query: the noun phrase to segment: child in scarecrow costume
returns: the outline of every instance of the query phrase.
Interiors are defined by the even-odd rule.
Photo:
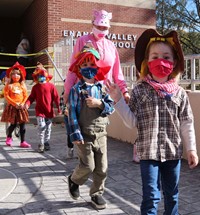
[[[184,89],[178,85],[178,78],[184,70],[184,57],[177,31],[171,31],[164,35],[159,34],[155,29],[146,29],[137,40],[135,51],[135,64],[137,69],[140,73],[140,78],[137,84],[133,89],[131,93],[131,97],[128,106],[124,101],[117,86],[108,81],[106,86],[110,95],[115,102],[115,106],[116,110],[120,115],[125,123],[130,128],[137,127],[138,135],[136,142],[137,151],[140,162],[140,167],[142,182],[142,192],[141,215],[154,214],[158,214],[158,207],[163,193],[164,205],[164,210],[163,214],[179,215],[179,189],[178,191],[181,167],[181,160],[183,153],[183,145],[184,145],[189,167],[192,169],[197,166],[198,162],[194,125],[194,119],[188,96]]]
[[[93,182],[90,189],[91,203],[98,209],[104,209],[106,206],[106,202],[102,196],[104,192],[104,187],[107,174],[107,135],[106,128],[109,122],[108,115],[112,114],[114,110],[113,105],[113,101],[106,92],[104,86],[98,81],[104,80],[106,75],[110,68],[102,66],[102,61],[100,61],[100,54],[93,48],[89,47],[85,47],[78,55],[75,62],[71,65],[70,70],[74,72],[79,77],[80,81],[71,88],[69,96],[69,129],[70,139],[77,149],[77,153],[79,158],[79,163],[72,174],[68,178],[69,192],[71,197],[76,200],[80,197],[79,189],[79,185],[83,185],[92,173],[93,177]]]
[[[32,146],[26,142],[25,139],[25,131],[26,133],[25,124],[29,121],[29,117],[28,112],[26,108],[24,108],[24,105],[28,97],[27,90],[26,86],[24,82],[26,75],[26,71],[24,67],[17,62],[10,68],[6,70],[6,76],[9,80],[9,82],[5,84],[4,91],[4,97],[7,103],[2,115],[1,121],[3,122],[10,123],[10,125],[7,130],[7,134],[6,143],[7,146],[12,146],[13,139],[12,138],[12,134],[18,124],[20,128],[20,138],[21,140],[20,147],[24,148],[28,148]]]
[[[33,74],[32,73],[33,80],[36,84],[32,87],[31,93],[26,102],[26,107],[29,108],[31,104],[35,101],[36,101],[35,110],[35,112],[37,120],[38,130],[38,134],[40,138],[40,142],[38,145],[38,152],[42,153],[45,151],[50,150],[50,146],[49,142],[51,133],[52,119],[55,115],[54,108],[53,109],[53,104],[54,102],[58,110],[58,113],[60,113],[59,102],[59,96],[56,88],[54,84],[49,82],[52,78],[52,75],[49,75],[47,71],[39,61],[35,70]]]

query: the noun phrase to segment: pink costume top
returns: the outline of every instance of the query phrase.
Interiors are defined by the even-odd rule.
[[[90,41],[95,49],[100,53],[101,59],[104,63],[103,62],[103,66],[110,66],[111,68],[109,72],[107,73],[105,82],[107,79],[117,84],[123,93],[128,92],[127,87],[121,68],[118,51],[117,50],[113,42],[105,38],[98,40],[92,35],[94,34],[88,34],[90,35],[85,35],[77,39],[76,43],[74,47],[74,50],[71,57],[70,64],[72,64],[75,60],[76,55],[82,50],[83,46],[87,44],[89,40]],[[67,94],[69,94],[70,90],[74,84],[78,81],[76,74],[70,71],[68,71],[65,82],[64,86],[66,95]]]

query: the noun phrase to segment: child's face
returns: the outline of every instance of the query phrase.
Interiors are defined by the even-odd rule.
[[[15,70],[12,71],[11,76],[12,79],[14,83],[19,82],[21,77],[21,72],[20,71],[15,69]]]
[[[148,61],[151,61],[157,59],[161,59],[161,58],[169,61],[174,62],[174,59],[173,52],[170,46],[164,43],[155,43],[150,46],[149,52]]]
[[[41,84],[46,83],[46,77],[42,75],[39,75],[38,78],[38,82]]]
[[[165,43],[161,42],[157,42],[152,44],[151,44],[149,48],[148,63],[149,70],[151,74],[154,79],[155,80],[159,82],[163,82],[167,81],[169,76],[173,71],[174,66],[175,64],[174,59],[174,55],[173,50],[171,46]]]
[[[89,83],[94,83],[95,79],[94,78],[97,72],[98,67],[96,65],[93,59],[87,58],[86,58],[80,66],[80,73],[82,74],[83,78],[83,80]]]
[[[80,66],[80,68],[87,68],[88,67],[97,68],[97,66],[96,66],[94,61],[88,58],[86,58]]]

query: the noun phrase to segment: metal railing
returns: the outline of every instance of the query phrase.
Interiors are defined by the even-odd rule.
[[[185,61],[185,70],[182,76],[181,77],[180,84],[184,86],[185,86],[193,91],[198,90],[200,90],[200,54],[196,55],[189,55],[184,57]]]
[[[189,55],[184,57],[185,69],[183,74],[181,75],[179,83],[182,87],[188,90],[194,91],[196,90],[200,90],[200,54],[196,55]],[[132,89],[136,84],[137,77],[137,73],[136,68],[134,64],[129,63],[127,64],[121,64],[122,69],[125,79],[127,83],[128,87]]]

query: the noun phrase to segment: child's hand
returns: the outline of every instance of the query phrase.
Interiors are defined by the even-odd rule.
[[[15,105],[16,109],[23,109],[23,105],[18,103],[16,103],[16,107]]]
[[[79,140],[71,142],[74,144],[79,144],[77,145],[81,144],[84,144],[84,141],[82,140]]]
[[[24,104],[24,108],[27,109],[29,108],[29,105],[28,104]]]
[[[125,99],[126,104],[128,104],[130,99],[130,96],[128,92],[126,92],[122,95],[124,96],[124,101]]]
[[[191,150],[187,152],[187,156],[189,168],[190,168],[192,169],[198,165],[199,159],[196,151],[192,150],[194,151]]]
[[[89,97],[85,99],[86,103],[89,108],[101,108],[102,104],[102,101],[100,99],[92,98],[94,97]]]
[[[66,106],[64,110],[64,115],[67,116],[69,115],[68,107]]]
[[[106,84],[107,92],[114,101],[116,103],[120,100],[122,96],[121,93],[120,89],[119,89],[118,85],[115,84],[110,82],[110,80],[107,80]]]
[[[62,115],[62,114],[61,110],[56,111],[58,112],[58,115]]]

